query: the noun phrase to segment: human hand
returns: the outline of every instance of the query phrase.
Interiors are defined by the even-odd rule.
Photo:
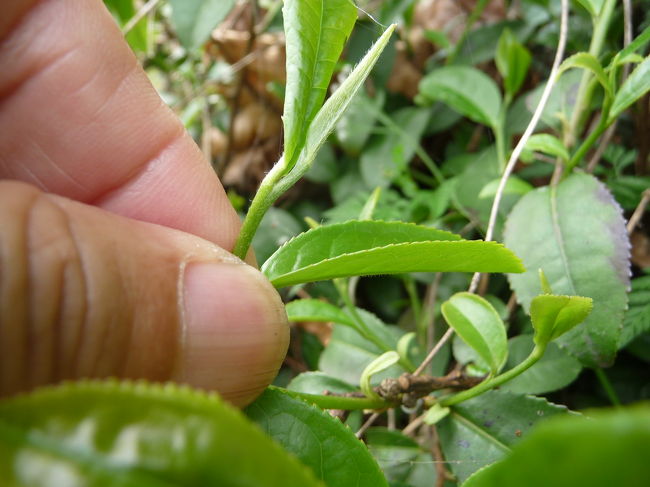
[[[275,290],[259,272],[222,249],[232,249],[240,223],[213,171],[173,113],[160,100],[100,0],[8,0],[0,20],[0,170],[0,395],[7,395],[67,379],[117,377],[177,381],[217,391],[238,406],[248,403],[273,379],[287,350],[288,330],[284,308]]]

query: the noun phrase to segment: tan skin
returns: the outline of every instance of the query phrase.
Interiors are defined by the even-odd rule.
[[[216,390],[238,406],[246,405],[274,378],[286,351],[289,330],[280,297],[261,274],[226,251],[233,246],[240,223],[218,179],[176,117],[157,96],[101,0],[7,0],[0,16],[0,285],[0,395],[10,395],[67,379],[117,377],[176,381]]]

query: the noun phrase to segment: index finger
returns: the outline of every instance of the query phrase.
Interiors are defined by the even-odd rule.
[[[5,67],[0,74],[0,177],[29,182],[47,191],[101,207],[125,216],[171,227],[198,235],[230,250],[239,230],[240,222],[214,172],[180,122],[154,90],[106,8],[100,0],[11,0],[0,25],[0,65]]]

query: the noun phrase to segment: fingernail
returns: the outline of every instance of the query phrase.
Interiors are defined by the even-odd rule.
[[[243,405],[252,400],[273,380],[286,353],[288,342],[288,325],[284,307],[277,292],[260,272],[248,265],[236,264],[193,263],[187,266],[184,277],[183,302],[184,313],[182,327],[181,347],[175,379],[199,388],[219,391],[225,398],[238,405]]]

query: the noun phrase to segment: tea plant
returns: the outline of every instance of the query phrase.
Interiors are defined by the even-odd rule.
[[[262,271],[276,288],[286,288],[288,320],[334,327],[324,346],[304,330],[301,361],[312,368],[269,388],[241,414],[215,396],[178,386],[113,381],[71,383],[0,402],[0,476],[12,485],[325,485],[330,486],[523,485],[631,485],[648,474],[648,466],[637,455],[650,439],[648,408],[595,414],[592,422],[538,395],[566,388],[585,368],[593,370],[615,403],[619,401],[604,371],[622,348],[643,339],[649,330],[648,276],[630,280],[629,242],[621,209],[605,184],[589,173],[597,171],[596,144],[606,145],[627,109],[650,91],[650,57],[642,55],[650,40],[650,27],[615,52],[606,46],[618,5],[612,0],[580,0],[573,16],[593,25],[588,50],[564,58],[569,12],[568,1],[562,0],[558,19],[541,20],[535,2],[524,2],[523,21],[471,29],[490,2],[479,0],[454,45],[443,32],[428,32],[428,38],[443,47],[418,85],[414,104],[391,110],[380,82],[382,52],[391,50],[396,24],[389,25],[328,98],[326,93],[357,19],[357,7],[348,0],[285,0],[282,11],[287,53],[283,154],[264,178],[249,207],[233,253],[243,259],[259,235],[272,230],[273,217],[296,223],[294,217],[272,205],[304,176],[328,184],[335,207],[307,220],[311,228],[261,255]],[[213,23],[225,17],[235,2],[171,2],[180,39],[189,48],[200,46],[214,25],[201,20],[201,8],[212,8]],[[561,24],[548,81],[522,94],[534,62],[526,43]],[[358,276],[380,276],[386,287],[365,300],[377,310],[374,314],[360,305]],[[405,19],[412,2],[386,2],[370,24]],[[475,61],[494,61],[501,84],[467,61],[469,45],[490,47],[474,53]],[[460,127],[443,150],[422,146],[423,135],[437,135],[453,126]],[[399,317],[387,296],[406,296],[408,312],[401,316],[402,326],[387,325],[378,315]],[[607,183],[621,183],[626,162],[604,170]],[[514,294],[507,305],[500,298],[506,281],[484,273],[504,273]],[[486,240],[468,240],[459,235],[478,229]],[[478,145],[465,154],[464,133]],[[370,78],[378,86],[373,97],[365,87]],[[626,208],[633,209],[641,199],[635,192]],[[334,146],[347,165],[334,160]],[[475,273],[472,280],[450,273]],[[517,161],[527,164],[513,176]],[[575,101],[566,93],[574,85]]]

